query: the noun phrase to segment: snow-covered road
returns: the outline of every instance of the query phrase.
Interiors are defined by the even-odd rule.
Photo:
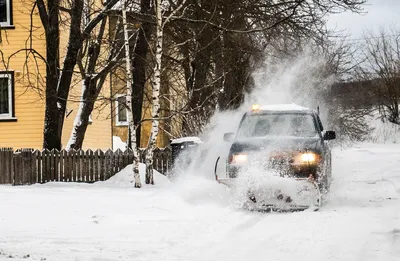
[[[347,150],[334,149],[333,181],[329,202],[317,212],[308,211],[291,213],[251,213],[233,208],[229,201],[229,195],[222,186],[210,180],[191,177],[177,184],[169,184],[164,180],[158,179],[160,185],[153,188],[134,189],[121,177],[99,184],[49,184],[20,187],[0,186],[0,260],[96,260],[100,261],[111,260],[164,260],[241,261],[276,260],[322,260],[355,261],[382,260],[389,261],[400,260],[400,146],[395,144],[389,145],[364,144]]]

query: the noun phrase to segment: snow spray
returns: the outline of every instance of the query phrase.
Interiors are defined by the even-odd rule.
[[[225,190],[223,185],[216,186],[214,171],[219,175],[225,175],[225,166],[229,150],[231,143],[224,141],[223,138],[224,133],[230,132],[235,133],[242,117],[244,113],[251,109],[252,104],[268,105],[279,104],[295,104],[320,111],[320,116],[324,122],[325,107],[319,98],[319,93],[330,85],[334,79],[330,77],[326,78],[321,74],[321,70],[325,65],[323,58],[308,50],[294,57],[278,60],[271,56],[267,58],[261,68],[253,72],[252,76],[255,83],[255,87],[252,92],[247,94],[243,103],[238,109],[230,111],[217,111],[211,118],[204,133],[199,137],[204,137],[204,142],[200,147],[198,151],[191,154],[192,163],[183,169],[178,166],[173,170],[177,187],[186,196],[191,195],[190,198],[194,200],[193,195],[200,197],[210,198],[210,194],[217,194],[219,199],[227,195],[217,190]],[[249,173],[257,173],[257,170],[253,170]],[[217,158],[219,158],[218,164],[216,165]]]

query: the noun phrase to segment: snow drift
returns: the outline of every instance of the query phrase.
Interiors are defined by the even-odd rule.
[[[125,167],[124,169],[117,173],[109,179],[105,181],[94,183],[98,186],[117,187],[133,187],[134,183],[134,179],[132,167],[134,165],[130,164]],[[154,181],[155,185],[149,185],[145,184],[145,178],[146,168],[145,164],[141,163],[139,165],[139,172],[141,180],[142,186],[154,187],[156,188],[165,187],[171,184],[170,180],[164,175],[153,169]]]

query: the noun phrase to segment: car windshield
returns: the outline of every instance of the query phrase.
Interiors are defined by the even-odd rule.
[[[317,133],[316,127],[312,115],[308,114],[290,113],[263,113],[261,114],[247,115],[244,119],[239,128],[237,136],[239,138],[257,137],[274,136],[284,136],[307,137],[314,137]]]

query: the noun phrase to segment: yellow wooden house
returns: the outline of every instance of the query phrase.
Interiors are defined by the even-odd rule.
[[[43,145],[43,137],[45,102],[45,93],[44,86],[46,74],[45,64],[38,59],[34,59],[34,55],[24,50],[32,48],[45,58],[46,54],[46,44],[44,32],[37,10],[34,10],[31,23],[31,12],[35,1],[17,0],[0,0],[0,131],[0,147],[27,148],[41,149]],[[101,109],[92,113],[92,121],[87,130],[83,148],[102,149],[112,148],[110,105],[103,105]],[[71,91],[71,99],[68,103],[63,133],[63,146],[67,145],[79,103],[80,84],[75,83]],[[62,28],[60,39],[60,51],[61,59],[66,46],[68,28]],[[30,28],[33,28],[32,35],[32,47],[29,40]],[[108,96],[110,92],[109,88],[104,88],[105,92],[101,95]],[[74,80],[79,82],[78,77]]]

